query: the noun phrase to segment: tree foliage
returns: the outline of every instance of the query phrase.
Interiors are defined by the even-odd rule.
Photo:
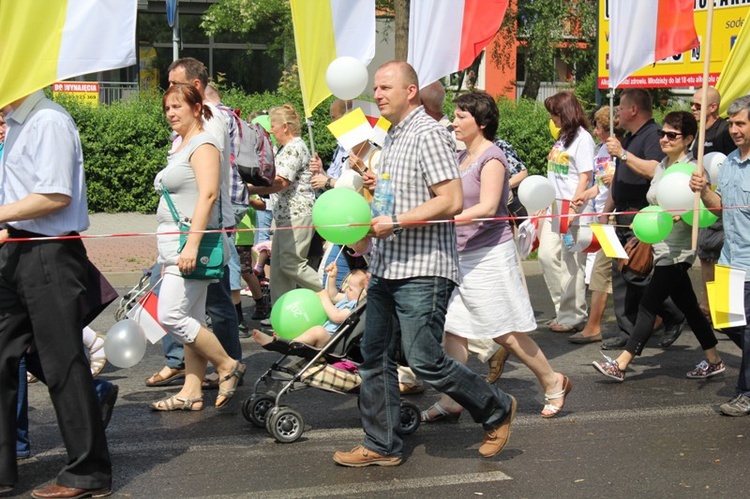
[[[595,54],[597,11],[598,0],[524,0],[518,2],[515,9],[508,9],[500,31],[502,35],[501,42],[495,45],[492,55],[493,62],[506,69],[512,69],[512,56],[516,53],[515,42],[517,38],[521,44],[525,57],[526,76],[522,97],[533,99],[537,98],[540,82],[553,81],[555,72],[554,61],[555,57],[577,68],[578,75],[583,76],[595,68]]]
[[[289,0],[222,0],[208,7],[205,13],[201,25],[208,35],[215,35],[222,32],[227,32],[244,35],[252,35],[254,39],[260,38],[267,42],[270,52],[283,53],[285,61],[293,58],[294,49],[292,19]]]

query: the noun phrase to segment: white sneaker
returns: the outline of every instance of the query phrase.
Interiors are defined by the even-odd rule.
[[[240,294],[243,296],[252,296],[252,294],[249,288],[250,287],[246,287],[240,291]]]
[[[264,319],[260,321],[260,325],[265,326],[271,326],[271,321],[270,317],[265,319]]]

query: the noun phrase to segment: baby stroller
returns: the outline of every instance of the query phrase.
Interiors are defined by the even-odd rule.
[[[305,388],[312,387],[344,394],[358,394],[361,379],[358,373],[336,368],[336,364],[358,364],[361,360],[359,345],[364,329],[365,300],[361,300],[359,304],[339,327],[328,342],[320,350],[302,343],[278,339],[265,346],[266,349],[279,352],[283,355],[263,373],[254,384],[253,393],[242,405],[242,414],[248,422],[260,428],[265,427],[269,434],[281,443],[290,443],[298,440],[304,431],[304,419],[298,411],[281,404],[281,399],[285,394]],[[417,405],[401,400],[401,434],[406,435],[414,433],[420,425],[420,413]],[[282,381],[282,386],[277,393],[270,391],[264,392],[260,387],[271,381]],[[300,357],[297,369],[285,363],[289,357]]]
[[[152,279],[151,279],[154,267],[142,270],[142,275],[139,281],[132,289],[122,296],[119,302],[114,314],[117,321],[125,319],[127,314],[148,292],[152,287]]]

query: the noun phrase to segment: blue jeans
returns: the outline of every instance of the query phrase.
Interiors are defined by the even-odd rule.
[[[271,238],[271,233],[270,228],[272,224],[273,216],[273,212],[270,210],[256,210],[256,228],[254,240],[255,245],[265,241],[269,241]]]
[[[724,329],[724,332],[730,336],[733,340],[737,340],[742,351],[741,363],[736,390],[740,393],[750,396],[750,281],[745,281],[744,286],[744,294],[745,314],[748,321],[747,325]]]
[[[231,298],[229,279],[229,270],[227,265],[222,279],[217,283],[209,284],[206,302],[206,311],[211,319],[213,332],[228,355],[236,360],[242,360],[242,351],[239,336],[239,324],[236,310]],[[162,338],[162,344],[167,366],[173,369],[184,369],[184,354],[183,345],[168,334]],[[157,281],[161,272],[155,273]],[[154,290],[154,294],[158,294],[158,290]]]
[[[26,360],[25,356],[20,359],[19,372],[18,400],[17,409],[17,425],[16,430],[17,434],[16,447],[16,456],[19,458],[26,458],[30,456],[29,424],[28,413],[28,390],[27,379]]]
[[[446,308],[454,286],[452,281],[439,277],[425,277],[397,280],[388,280],[373,275],[368,288],[365,332],[361,344],[363,360],[359,370],[363,381],[360,390],[360,404],[363,428],[366,434],[363,446],[381,455],[400,456],[403,450],[403,442],[399,433],[400,421],[400,398],[396,366],[396,357],[399,339],[404,357],[417,376],[439,391],[450,396],[465,408],[486,431],[497,428],[510,412],[511,397],[486,381],[466,367],[445,355],[442,345]]]

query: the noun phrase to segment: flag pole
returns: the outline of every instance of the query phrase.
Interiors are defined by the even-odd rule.
[[[315,149],[313,133],[313,122],[310,118],[306,118],[306,122],[308,129],[309,138],[310,144],[310,151],[311,157],[314,157],[316,153]]]
[[[703,76],[701,90],[701,105],[699,125],[698,150],[696,173],[702,176],[704,171],[703,163],[705,143],[705,128],[708,104],[707,93],[710,65],[712,31],[714,2],[708,2],[707,17],[705,52],[702,48],[704,60]],[[700,192],[696,192],[694,196],[693,211],[692,240],[692,250],[696,252],[697,246],[698,232],[699,226]]]

